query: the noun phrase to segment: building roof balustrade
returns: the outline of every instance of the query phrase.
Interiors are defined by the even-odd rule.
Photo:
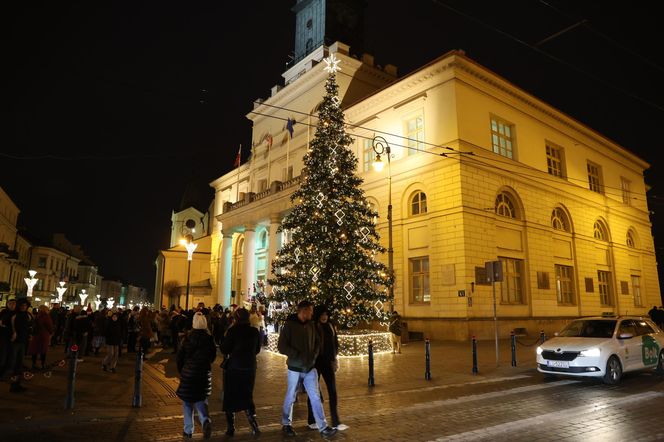
[[[267,189],[257,193],[251,192],[244,194],[244,198],[241,199],[234,203],[228,202],[224,203],[223,213],[227,213],[263,199],[294,187],[300,184],[301,176],[294,177],[284,182],[274,181],[271,186]]]

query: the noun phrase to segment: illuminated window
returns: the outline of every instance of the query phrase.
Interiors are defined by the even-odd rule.
[[[602,193],[601,170],[600,166],[590,162],[587,162],[587,168],[589,188],[592,192]]]
[[[602,222],[598,220],[594,224],[593,230],[594,230],[593,234],[594,238],[603,241],[608,241],[608,233],[606,227]]]
[[[492,117],[491,122],[492,142],[493,152],[508,158],[513,159],[513,126],[505,122],[494,117]]]
[[[628,231],[626,237],[626,245],[630,248],[635,248],[636,246],[635,236],[633,231],[631,229],[629,230]]]
[[[574,304],[575,302],[573,276],[573,266],[555,265],[557,299],[559,304]]]
[[[502,192],[497,195],[495,202],[495,213],[501,216],[509,218],[516,219],[517,215],[515,208],[514,202],[509,194],[505,192]]]
[[[264,231],[260,234],[259,239],[259,248],[262,249],[266,249],[267,247],[267,241],[268,235],[266,231]]]
[[[523,274],[524,264],[523,260],[503,257],[499,257],[503,268],[503,280],[501,284],[501,302],[505,304],[523,304]]]
[[[369,172],[373,163],[376,159],[376,154],[373,149],[372,140],[368,139],[363,139],[363,168],[364,172]],[[384,160],[387,161],[387,159]]]
[[[424,192],[418,191],[413,194],[410,201],[410,214],[411,216],[423,214],[427,213],[427,206],[426,195]]]
[[[623,203],[627,205],[631,205],[631,200],[630,181],[623,177],[621,177],[621,183],[622,199]]]
[[[424,149],[424,130],[423,115],[421,114],[405,121],[405,131],[406,145],[408,148],[408,155],[413,155]]]
[[[426,303],[430,302],[429,281],[429,259],[427,255],[426,257],[409,258],[409,276],[411,300],[412,303]]]
[[[607,271],[598,271],[598,289],[600,296],[600,302],[602,306],[608,306],[612,305],[612,294],[611,277],[611,273]]]
[[[571,232],[570,223],[566,213],[560,208],[555,208],[552,213],[551,220],[552,227],[556,230],[558,230],[567,232]]]
[[[640,276],[636,275],[631,275],[632,288],[632,292],[634,297],[634,305],[638,307],[639,307],[643,306],[641,297],[641,293],[640,289],[641,285],[640,280]]]
[[[563,167],[563,152],[562,148],[561,148],[547,144],[546,147],[547,164],[548,174],[562,178],[564,176]]]

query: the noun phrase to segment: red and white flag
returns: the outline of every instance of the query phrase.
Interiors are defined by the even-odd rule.
[[[240,145],[233,167],[239,167],[241,162],[241,145]]]

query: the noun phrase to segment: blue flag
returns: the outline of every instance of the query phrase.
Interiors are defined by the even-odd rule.
[[[293,126],[296,124],[296,121],[293,119],[288,118],[286,127],[290,135],[291,140],[293,138],[294,128]]]

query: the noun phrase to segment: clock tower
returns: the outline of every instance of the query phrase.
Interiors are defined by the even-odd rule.
[[[364,14],[366,4],[365,0],[298,0],[292,9],[296,14],[295,48],[293,64],[295,64],[322,45],[329,45],[337,41],[350,45],[351,52],[361,54],[363,50]]]

